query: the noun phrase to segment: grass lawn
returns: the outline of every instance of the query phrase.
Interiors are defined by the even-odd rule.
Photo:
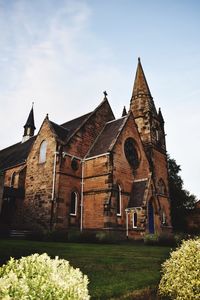
[[[92,299],[116,299],[124,295],[131,293],[132,291],[154,286],[158,284],[160,277],[160,271],[161,263],[169,256],[170,248],[168,247],[146,246],[139,244],[130,243],[118,245],[94,244],[70,243],[36,242],[37,241],[15,240],[0,240],[0,262],[1,264],[8,260],[10,256],[18,258],[34,253],[47,253],[52,257],[58,256],[69,261],[72,266],[80,268],[81,271],[88,276],[90,282],[89,287],[89,291]]]

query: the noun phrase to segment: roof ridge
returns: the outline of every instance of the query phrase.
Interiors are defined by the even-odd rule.
[[[105,97],[97,107],[90,113],[88,115],[78,127],[69,137],[66,142],[70,142],[69,141],[80,129],[89,119],[90,117],[94,115],[103,104],[107,102],[113,115],[113,117],[115,117],[109,103],[108,99]]]
[[[117,119],[111,120],[105,123],[107,124],[113,122],[118,121],[122,119],[127,117],[127,115],[122,117],[121,117]]]
[[[19,144],[24,144],[28,142],[30,140],[35,137],[35,139],[37,135],[33,135],[35,136],[31,136],[28,140],[23,143],[21,141],[7,147],[2,149],[0,149],[0,153],[4,151],[5,150],[7,150],[13,147],[19,145],[17,144],[21,145]]]
[[[63,126],[56,123],[50,120],[49,121],[57,126],[58,126],[67,131],[69,130]]]
[[[75,117],[75,118],[65,122],[58,126],[63,126],[61,127],[65,128],[63,125],[67,123],[69,123],[73,121],[83,117],[91,114],[93,112],[89,112],[89,113],[84,114],[78,117]]]

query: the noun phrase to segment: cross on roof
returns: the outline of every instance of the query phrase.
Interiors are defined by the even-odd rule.
[[[103,93],[105,97],[108,95],[106,91],[103,92]]]

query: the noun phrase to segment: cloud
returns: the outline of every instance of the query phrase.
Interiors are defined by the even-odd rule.
[[[140,30],[136,30],[140,20],[141,4],[137,3],[138,9],[130,10],[122,4],[116,5],[113,13],[113,3],[82,0],[61,0],[57,1],[41,0],[28,1],[24,0],[0,0],[0,92],[0,118],[1,122],[0,131],[0,149],[20,141],[25,123],[33,101],[36,103],[34,107],[36,126],[38,130],[47,112],[51,120],[61,124],[68,120],[93,110],[103,98],[103,91],[107,90],[109,100],[116,116],[120,116],[124,104],[129,105],[135,70],[130,59],[135,60],[136,56],[142,54],[142,63],[144,57],[144,70],[157,107],[161,106],[166,122],[167,143],[169,153],[182,166],[186,187],[198,193],[198,175],[200,139],[198,134],[200,106],[197,100],[200,95],[198,82],[199,74],[199,61],[195,53],[199,53],[197,44],[184,38],[184,46],[186,39],[188,46],[184,51],[184,57],[177,52],[182,50],[182,44],[176,49],[167,45],[173,45],[171,31],[168,36],[169,27],[168,16],[166,24],[166,36],[160,31],[160,42],[147,30],[145,22]],[[126,17],[119,22],[122,7]],[[130,1],[132,9],[137,7]],[[155,18],[163,16],[156,13]],[[152,20],[152,26],[156,25]],[[175,22],[177,18],[175,13]]]
[[[116,67],[108,63],[113,52],[104,45],[98,50],[98,45],[94,46],[94,42],[95,38],[88,29],[88,25],[92,12],[89,7],[82,1],[61,1],[62,5],[53,7],[49,6],[49,1],[44,1],[38,17],[36,11],[39,0],[32,7],[28,1],[11,1],[11,7],[4,7],[4,15],[2,11],[1,28],[5,33],[1,38],[0,43],[3,47],[0,54],[4,53],[4,55],[0,55],[3,58],[0,63],[3,71],[0,76],[3,80],[1,88],[0,102],[3,108],[0,113],[1,121],[4,125],[0,130],[0,135],[5,137],[0,143],[0,148],[20,139],[23,131],[22,128],[28,115],[33,100],[35,103],[35,116],[38,129],[46,113],[49,113],[51,119],[59,123],[63,122],[92,110],[98,105],[103,96],[102,91],[107,88],[114,91],[113,82],[120,81],[121,74]],[[5,134],[5,128],[9,135]],[[92,48],[89,44],[93,44]]]

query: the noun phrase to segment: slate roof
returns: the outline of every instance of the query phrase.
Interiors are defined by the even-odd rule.
[[[92,113],[89,113],[84,115],[69,121],[60,125],[56,124],[55,122],[49,121],[54,131],[57,136],[61,141],[66,142],[68,138],[72,136],[75,132],[88,118]]]
[[[34,136],[27,141],[23,143],[20,142],[15,144],[0,151],[0,171],[14,166],[22,163],[25,162],[31,149],[31,147],[35,140],[37,136]],[[64,141],[74,133],[86,120],[90,115],[92,113],[89,113],[75,119],[69,121],[61,125],[59,125],[51,121],[49,121],[53,129],[60,140]]]
[[[55,122],[49,121],[54,131],[57,136],[61,141],[66,142],[68,138],[72,136],[75,132],[88,118],[92,113],[89,113],[84,115],[69,121],[60,125],[56,124]]]
[[[121,131],[123,125],[126,119],[127,118],[122,118],[115,120],[108,122],[107,122],[99,136],[97,138],[92,147],[87,155],[87,157],[91,157],[105,153],[111,150],[118,136],[118,135]]]
[[[59,125],[51,121],[49,121],[58,138],[62,140],[64,140],[68,137],[69,133],[69,130],[68,130],[62,126]]]
[[[68,135],[71,136],[74,132],[77,129],[86,121],[93,112],[89,112],[91,113],[88,113],[79,117],[69,121],[60,125],[61,126],[68,130]]]
[[[138,181],[133,183],[131,192],[130,199],[128,204],[128,208],[137,207],[142,207],[143,205],[144,195],[147,184],[147,180],[141,180],[143,181]]]
[[[4,149],[0,151],[0,171],[7,169],[21,163],[25,162],[31,149],[31,147],[35,140],[37,136],[34,136],[27,141],[23,143],[20,142],[16,144]],[[49,120],[49,122],[58,138],[64,143],[68,142],[68,140],[86,121],[98,108],[98,107],[93,111],[74,119],[59,125]],[[32,113],[30,113],[27,122],[33,117]],[[99,106],[106,100],[107,101],[106,97],[101,104]]]
[[[34,121],[34,117],[33,106],[30,112],[27,120],[25,126],[24,124],[24,128],[27,127],[33,127],[31,128],[36,129]]]
[[[34,136],[27,141],[23,143],[20,142],[2,150],[1,152],[0,150],[0,170],[2,170],[7,169],[11,167],[22,163],[26,161],[27,158],[31,148],[36,138],[36,136]]]

